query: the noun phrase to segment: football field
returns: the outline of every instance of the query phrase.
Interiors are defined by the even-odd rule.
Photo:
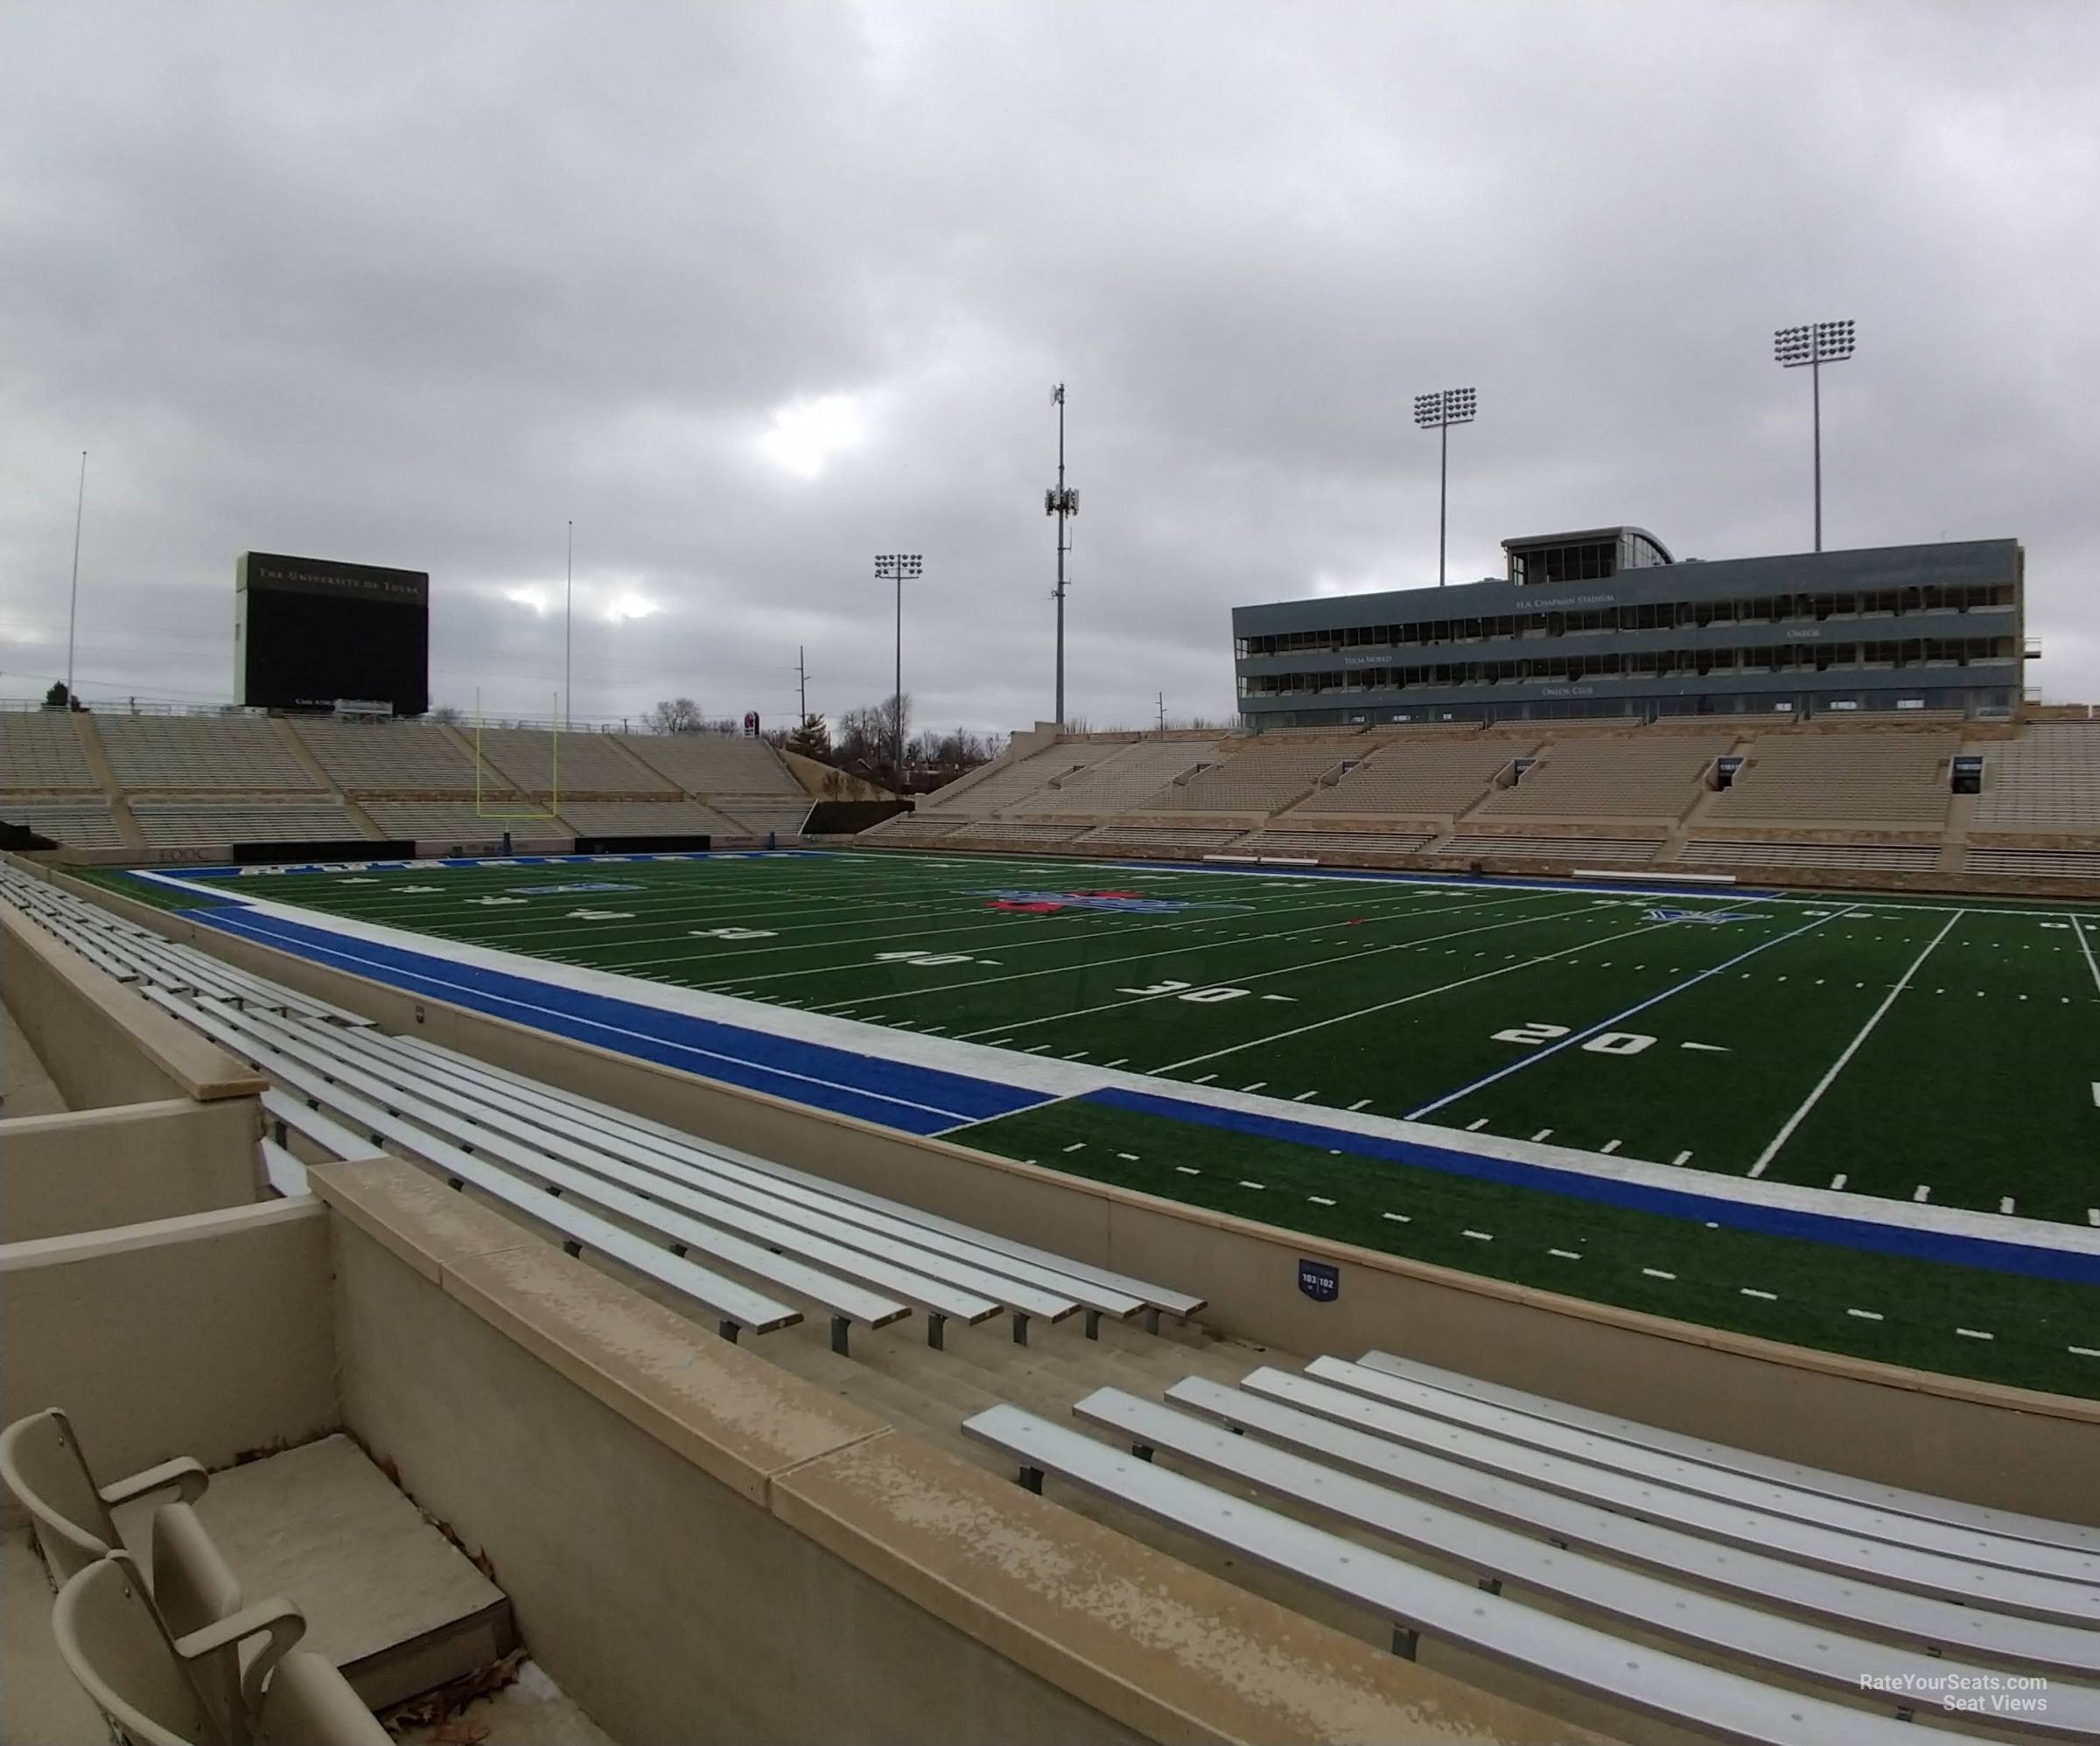
[[[1048,1166],[1526,1284],[1937,1368],[2100,1394],[2100,1292],[2082,1281],[2002,1274],[1705,1222],[1424,1167],[1374,1142],[1394,1120],[1449,1130],[1474,1157],[1573,1148],[1606,1176],[1623,1160],[1693,1183],[1765,1184],[1819,1190],[1862,1220],[1910,1208],[1952,1209],[2100,1233],[2100,912],[2041,902],[1639,890],[865,852],[396,868],[195,882],[388,927],[869,1027],[1114,1071],[1116,1092],[1049,1100],[946,1137]]]

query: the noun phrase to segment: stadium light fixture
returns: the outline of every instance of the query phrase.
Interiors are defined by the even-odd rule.
[[[1814,465],[1814,551],[1823,551],[1823,524],[1821,499],[1820,423],[1820,368],[1824,364],[1842,361],[1853,355],[1856,325],[1851,319],[1796,325],[1774,330],[1774,358],[1784,368],[1808,367],[1811,372]]]
[[[1450,426],[1473,422],[1475,415],[1475,391],[1472,387],[1419,395],[1414,397],[1414,417],[1418,427],[1439,430],[1440,453],[1439,487],[1439,548],[1438,586],[1445,586],[1448,458],[1448,432]]]
[[[1058,459],[1057,483],[1045,492],[1045,513],[1057,518],[1056,577],[1054,593],[1056,607],[1055,716],[1060,733],[1065,726],[1065,597],[1068,585],[1065,571],[1065,558],[1068,550],[1068,523],[1079,510],[1079,492],[1065,485],[1065,385],[1059,382],[1051,390],[1051,400],[1058,409]]]
[[[875,556],[875,577],[893,580],[896,585],[896,662],[893,699],[893,768],[898,793],[901,796],[904,787],[904,711],[901,686],[901,614],[902,583],[907,579],[918,580],[923,572],[921,554],[886,554]]]

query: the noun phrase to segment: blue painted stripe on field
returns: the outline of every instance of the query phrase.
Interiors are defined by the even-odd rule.
[[[645,1059],[914,1134],[927,1135],[1019,1111],[1049,1100],[1047,1094],[989,1080],[807,1042],[449,960],[439,955],[377,943],[229,905],[183,912],[201,925],[264,943],[399,988]]]
[[[2100,1256],[1754,1204],[1397,1140],[1110,1086],[1085,1093],[1082,1101],[1369,1158],[1669,1217],[1861,1250],[2077,1283],[2100,1285]]]

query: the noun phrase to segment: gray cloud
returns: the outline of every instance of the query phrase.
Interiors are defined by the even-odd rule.
[[[869,574],[874,551],[922,549],[928,575],[906,598],[906,680],[928,724],[1014,727],[1050,709],[1052,381],[1070,383],[1073,478],[1084,496],[1073,562],[1071,707],[1098,724],[1231,709],[1228,609],[1240,601],[1425,582],[1435,571],[1436,445],[1408,417],[1413,392],[1476,383],[1481,417],[1452,438],[1452,576],[1490,574],[1501,535],[1628,519],[1704,557],[1803,548],[1809,535],[1807,385],[1769,362],[1771,327],[1828,316],[1859,321],[1861,351],[1825,384],[1826,519],[1831,545],[2015,534],[2027,542],[2030,615],[2052,696],[2100,698],[2100,433],[2091,290],[2100,280],[2100,16],[2086,6],[942,4],[902,5],[122,7],[16,3],[0,24],[0,693],[32,695],[62,671],[75,466],[91,450],[79,664],[88,696],[228,696],[232,558],[250,547],[430,569],[436,691],[444,700],[542,712],[560,682],[563,523],[577,521],[576,713],[619,716],[682,692],[722,712],[790,713],[797,644],[808,647],[814,705],[836,712],[888,688],[892,596]],[[787,471],[762,445],[784,413],[840,438],[811,477]]]

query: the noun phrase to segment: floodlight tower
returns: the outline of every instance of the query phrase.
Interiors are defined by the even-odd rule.
[[[1774,331],[1774,357],[1783,367],[1808,367],[1811,371],[1814,459],[1814,550],[1819,554],[1823,548],[1820,444],[1820,366],[1846,360],[1853,353],[1855,324],[1850,320],[1800,325]]]
[[[898,792],[901,794],[904,786],[904,709],[901,688],[901,611],[902,583],[905,579],[918,579],[922,572],[922,557],[917,554],[878,555],[875,559],[876,579],[891,579],[896,583],[896,651],[895,690],[893,695],[893,766]]]
[[[1438,587],[1445,585],[1448,457],[1448,430],[1451,426],[1472,422],[1475,415],[1475,390],[1469,387],[1417,395],[1414,400],[1414,420],[1419,428],[1438,428],[1440,440]]]
[[[1065,485],[1065,385],[1060,382],[1052,389],[1051,399],[1058,409],[1058,467],[1056,485],[1045,491],[1045,513],[1057,518],[1056,576],[1054,596],[1056,603],[1055,718],[1061,732],[1066,721],[1065,689],[1064,611],[1066,589],[1065,558],[1068,550],[1068,521],[1079,512],[1079,492]]]

